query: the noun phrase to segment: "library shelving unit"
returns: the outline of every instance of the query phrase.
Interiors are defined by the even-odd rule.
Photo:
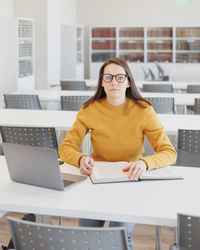
[[[153,28],[151,27],[152,28],[147,28],[147,62],[156,62],[154,61],[161,62],[172,62],[173,60],[173,31],[172,27]]]
[[[144,62],[144,28],[134,28],[130,27],[126,28],[121,27],[118,31],[118,39],[119,43],[118,47],[118,56],[129,62]]]
[[[76,80],[84,79],[84,30],[82,25],[62,25],[61,28],[61,79],[78,79]]]
[[[110,28],[104,27],[92,27],[90,30],[90,51],[89,55],[90,59],[90,78],[92,78],[96,79],[97,77],[98,71],[102,63],[103,62],[108,58],[117,56],[117,52],[116,54],[117,48],[116,49],[117,41],[117,33],[116,35],[117,30],[116,27],[108,27]]]
[[[134,75],[135,79],[143,79],[144,75],[142,68],[144,66],[154,71],[155,74],[158,74],[155,63],[159,63],[165,71],[165,73],[172,76],[177,75],[176,79],[180,78],[178,75],[182,76],[185,80],[186,69],[188,71],[188,75],[191,75],[192,80],[194,77],[194,73],[198,67],[200,62],[200,27],[131,27],[95,27],[90,27],[89,48],[89,67],[90,71],[89,76],[92,79],[97,79],[100,67],[107,58],[115,56],[125,59],[128,63]],[[200,79],[200,74],[195,78]]]
[[[177,27],[176,30],[176,62],[179,63],[200,63],[200,27]]]
[[[18,89],[27,89],[29,90],[34,89],[34,21],[35,20],[31,19],[18,18],[17,20],[18,32],[18,80]]]
[[[101,62],[106,60],[107,58],[116,56],[116,28],[93,28],[92,31],[92,38],[91,45],[92,49],[91,58],[92,62]]]

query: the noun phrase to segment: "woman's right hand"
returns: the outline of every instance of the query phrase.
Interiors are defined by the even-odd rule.
[[[88,175],[87,176],[91,174],[92,172],[92,170],[94,166],[94,162],[92,158],[86,156],[82,156],[80,160],[80,173],[84,175]]]

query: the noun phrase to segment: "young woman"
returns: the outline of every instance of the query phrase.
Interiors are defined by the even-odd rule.
[[[157,168],[175,163],[176,159],[176,152],[164,130],[164,129],[150,103],[140,95],[135,84],[129,67],[125,61],[119,58],[109,58],[102,66],[99,73],[98,86],[95,95],[86,102],[78,113],[76,120],[73,126],[62,143],[59,148],[60,158],[64,161],[80,167],[80,172],[85,175],[90,175],[95,161],[126,161],[130,162],[129,166],[123,170],[128,172],[129,179],[137,179],[141,177],[144,172],[150,169]],[[86,134],[90,130],[91,132],[91,138],[93,149],[92,158],[78,151]],[[126,229],[129,247],[129,250],[133,249],[132,238],[131,234],[134,224],[120,222],[111,222],[109,226],[124,226]],[[145,136],[148,138],[156,154],[143,157]],[[104,226],[104,221],[80,219],[79,226]]]

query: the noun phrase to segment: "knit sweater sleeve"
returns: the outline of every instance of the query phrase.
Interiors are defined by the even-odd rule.
[[[166,133],[158,117],[152,107],[151,106],[147,108],[146,108],[144,112],[145,112],[144,119],[144,132],[146,136],[151,144],[156,154],[143,157],[138,158],[142,160],[143,160],[147,163],[148,169],[150,169],[162,167],[168,165],[174,164],[176,162],[177,154]]]
[[[88,128],[85,121],[84,109],[81,109],[77,115],[76,120],[73,125],[72,127],[67,133],[66,137],[59,147],[59,154],[62,161],[63,159],[63,161],[71,164],[77,166],[79,166],[79,161],[81,156],[85,155],[87,155],[79,152],[78,151],[79,149],[83,141],[83,140],[89,129]]]

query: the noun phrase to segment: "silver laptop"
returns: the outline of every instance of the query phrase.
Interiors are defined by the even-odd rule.
[[[58,190],[63,190],[70,185],[80,181],[86,177],[82,176],[77,176],[77,179],[73,176],[69,175],[69,178],[63,181],[59,166],[58,158],[56,150],[51,148],[47,148],[32,146],[18,144],[8,143],[2,143],[2,145],[7,164],[8,169],[10,176],[13,181],[31,185],[43,187]]]

